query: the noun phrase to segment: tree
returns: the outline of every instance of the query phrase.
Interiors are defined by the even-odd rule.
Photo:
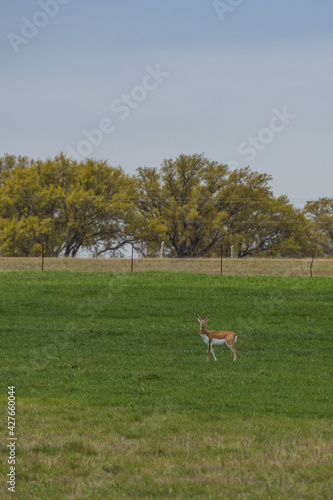
[[[17,167],[25,168],[29,167],[33,162],[33,160],[29,160],[28,157],[20,157],[22,156],[14,157],[16,156],[6,154],[4,157],[0,158],[0,188],[4,185],[5,181],[10,177]]]
[[[0,190],[0,254],[14,256],[19,255],[28,256],[39,255],[43,244],[47,256],[75,256],[80,248],[92,249],[98,254],[115,251],[131,240],[130,234],[133,230],[135,187],[135,182],[120,169],[111,167],[105,162],[90,160],[78,163],[61,154],[53,159],[28,163],[23,166],[18,162],[11,161],[13,168],[7,169]]]
[[[315,244],[318,245],[320,251],[325,254],[329,255],[333,255],[333,198],[322,197],[319,200],[307,202],[304,208],[304,213],[305,215],[311,223],[312,236]]]
[[[230,246],[234,245],[237,257],[244,257],[249,255],[300,256],[309,251],[308,238],[309,234],[308,225],[302,213],[293,207],[285,196],[275,198],[269,185],[272,176],[251,171],[249,167],[230,172],[227,185],[220,194],[224,200],[224,209],[228,216],[225,224],[227,237],[224,238],[224,246],[226,253],[230,256]]]
[[[142,218],[141,231],[139,237],[142,242],[142,252],[149,254],[156,255],[163,240],[169,254],[179,257],[212,256],[219,254],[222,241],[225,254],[230,255],[230,246],[234,245],[237,256],[242,257],[249,255],[272,255],[299,256],[308,251],[307,230],[307,222],[304,216],[289,203],[286,197],[275,198],[268,183],[272,180],[269,175],[251,171],[249,167],[229,172],[228,167],[206,159],[201,155],[186,156],[182,155],[175,160],[165,160],[160,170],[144,168],[138,169],[138,180],[140,199],[138,207]]]
[[[75,256],[81,247],[92,251],[98,255],[119,249],[127,243],[130,239],[126,230],[129,226],[129,213],[134,210],[132,200],[135,186],[134,181],[119,168],[112,168],[105,162],[88,159],[78,164],[60,154],[49,166],[50,170],[54,170],[52,177],[57,176],[62,192],[60,208],[57,217],[62,236],[62,246],[61,250],[65,256]]]
[[[73,165],[73,181],[71,187],[64,198],[60,216],[65,224],[65,246],[64,250],[65,256],[75,256],[80,247],[95,251],[97,255],[108,252],[114,252],[133,240],[131,235],[133,231],[135,211],[134,202],[136,195],[134,180],[128,176],[119,168],[109,167],[106,162],[98,162],[91,159],[81,163]]]
[[[23,166],[18,162],[5,179],[1,188],[0,209],[0,251],[3,256],[31,256],[40,255],[43,244],[45,246],[47,255],[56,255],[57,242],[54,214],[59,210],[60,204],[55,195],[57,188],[53,186],[41,186],[38,174],[38,165],[33,163]]]
[[[223,233],[223,225],[226,214],[220,209],[219,202],[217,195],[227,182],[228,166],[208,160],[201,155],[181,155],[175,160],[165,160],[159,173],[156,169],[138,168],[138,181],[139,199],[138,208],[141,219],[141,225],[138,232],[138,237],[143,243],[141,250],[149,254],[156,255],[159,249],[161,241],[165,241],[167,251],[172,255],[179,257],[188,257],[201,256],[208,252],[221,237]]]
[[[310,254],[314,241],[319,241],[324,253],[333,253],[333,199],[325,199],[308,203],[304,212],[294,208],[285,196],[274,198],[270,185],[271,177],[246,168],[230,171],[227,166],[207,159],[202,155],[181,155],[174,160],[166,159],[160,169],[143,167],[138,169],[137,177],[127,176],[121,169],[109,166],[107,162],[88,159],[78,163],[61,154],[53,159],[33,161],[25,157],[6,156],[0,159],[0,255],[13,256],[39,256],[43,248],[46,256],[74,256],[83,248],[97,255],[119,253],[127,243],[135,243],[137,249],[144,255],[157,255],[164,240],[167,255],[179,257],[214,256],[219,255],[221,242],[227,256],[233,244],[237,256],[260,255],[302,256]]]

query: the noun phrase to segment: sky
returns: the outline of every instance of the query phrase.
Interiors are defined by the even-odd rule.
[[[271,175],[274,196],[286,195],[296,207],[302,207],[306,201],[333,196],[333,127],[331,113],[333,109],[333,77],[332,64],[333,42],[333,0],[13,0],[3,0],[0,9],[0,86],[0,154],[21,155],[36,159],[45,159],[63,152],[75,159],[97,158],[134,175],[139,166],[160,167],[164,159],[175,158],[181,154],[200,154],[234,168],[249,166],[253,170]]]

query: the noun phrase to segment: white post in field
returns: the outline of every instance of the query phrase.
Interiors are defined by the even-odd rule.
[[[160,254],[160,258],[163,258],[164,257],[165,249],[165,243],[163,240],[161,244]]]

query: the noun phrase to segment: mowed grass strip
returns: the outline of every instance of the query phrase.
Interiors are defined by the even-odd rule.
[[[239,259],[223,258],[223,275],[246,276],[310,276],[311,258],[270,258],[248,257]],[[135,272],[174,272],[220,274],[221,270],[221,258],[135,258],[133,265]],[[131,268],[131,259],[125,258],[44,258],[44,270],[51,271],[102,272],[129,272]],[[42,258],[38,258],[2,257],[0,261],[0,271],[42,271]],[[333,277],[333,258],[316,258],[313,263],[312,270],[313,276]]]
[[[89,273],[23,272],[0,274],[0,329],[2,350],[1,393],[2,407],[6,408],[6,387],[15,384],[17,400],[17,498],[331,498],[333,494],[332,473],[332,353],[333,287],[330,278],[237,277],[163,273]],[[217,362],[206,362],[206,346],[201,339],[196,314],[211,315],[208,329],[229,329],[238,333],[239,360],[235,363],[230,349],[216,347]],[[2,478],[8,473],[7,450],[3,445]],[[5,415],[0,423],[2,435],[7,437],[7,423]],[[2,496],[9,492],[3,481]]]

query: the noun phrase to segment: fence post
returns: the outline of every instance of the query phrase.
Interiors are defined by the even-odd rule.
[[[165,243],[163,240],[161,244],[160,254],[160,258],[163,258],[164,257],[165,249]]]
[[[221,243],[221,259],[220,272],[221,276],[223,273],[223,246]]]
[[[44,269],[44,244],[42,244],[42,272]]]
[[[312,268],[315,256],[316,249],[317,247],[315,246],[313,251],[312,262],[311,260],[310,271],[310,275],[312,278]]]
[[[132,245],[131,261],[131,272],[133,272],[134,262],[133,263],[134,257],[134,245],[132,242],[131,246]]]

